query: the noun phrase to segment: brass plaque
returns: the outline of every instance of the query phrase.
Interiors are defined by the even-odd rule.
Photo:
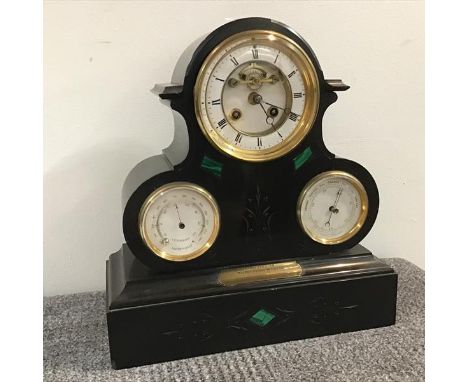
[[[252,283],[262,281],[298,277],[302,275],[302,268],[295,260],[290,262],[284,262],[236,268],[221,271],[218,276],[218,282],[225,286],[232,286],[242,284]]]

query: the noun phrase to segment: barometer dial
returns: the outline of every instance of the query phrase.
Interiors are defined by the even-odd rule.
[[[341,171],[329,171],[320,174],[313,178],[303,189],[298,200],[297,213],[300,224],[307,235],[315,241],[323,244],[332,245],[342,243],[350,239],[360,230],[366,219],[368,211],[368,197],[364,187],[355,177],[348,173]]]
[[[195,184],[183,182],[173,182],[156,189],[147,199],[140,210],[140,233],[146,245],[158,256],[167,260],[176,261],[185,261],[196,258],[206,252],[214,242],[219,231],[220,223],[219,209],[215,200],[206,190]]]
[[[195,108],[197,119],[203,132],[212,144],[229,155],[248,161],[266,161],[282,156],[297,146],[312,126],[318,109],[319,99],[319,90],[317,74],[309,57],[294,41],[276,32],[255,30],[237,34],[226,40],[215,48],[206,58],[198,75],[194,90]]]

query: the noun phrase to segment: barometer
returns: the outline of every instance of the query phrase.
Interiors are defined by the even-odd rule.
[[[309,235],[311,239],[324,244],[330,245],[342,243],[354,236],[361,228],[367,217],[368,201],[366,190],[359,180],[344,171],[328,171],[315,176],[306,186],[301,193],[298,202],[297,211],[298,219],[304,231]]]

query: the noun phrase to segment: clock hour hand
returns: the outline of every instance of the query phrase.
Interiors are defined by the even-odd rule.
[[[283,108],[278,106],[265,101],[261,101],[270,107],[283,110],[285,114],[290,114],[291,110],[288,108]]]

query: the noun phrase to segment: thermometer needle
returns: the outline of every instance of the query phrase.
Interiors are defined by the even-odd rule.
[[[185,228],[185,224],[183,223],[182,223],[179,211],[177,204],[175,204],[175,206],[177,213],[179,221],[179,228],[181,229]]]

